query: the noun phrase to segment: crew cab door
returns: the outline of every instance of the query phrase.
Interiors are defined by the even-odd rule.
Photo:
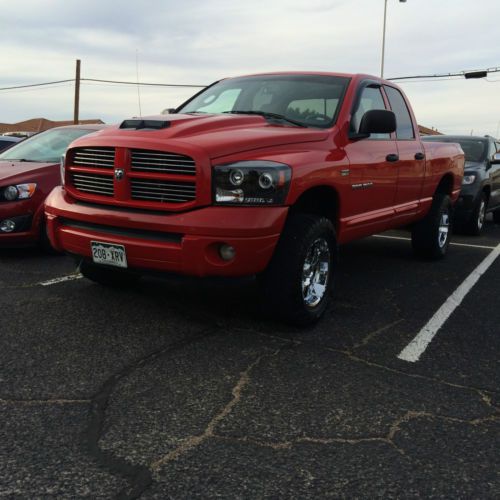
[[[395,200],[395,217],[401,219],[402,225],[409,218],[418,211],[425,174],[425,152],[419,136],[415,121],[411,114],[410,109],[402,93],[394,87],[384,85],[384,90],[388,99],[391,110],[395,113],[397,126],[396,133],[397,150],[399,159],[396,164],[398,173],[397,188]]]
[[[347,155],[349,159],[352,182],[351,187],[351,195],[358,208],[356,215],[350,214],[344,221],[346,231],[354,238],[358,229],[365,234],[367,230],[374,232],[382,231],[386,229],[394,213],[393,208],[396,192],[398,175],[397,164],[397,148],[395,138],[390,134],[371,134],[368,138],[358,139],[354,138],[349,141],[345,149]],[[380,85],[363,83],[354,104],[350,127],[351,136],[358,132],[362,117],[367,111],[377,109],[388,109]]]

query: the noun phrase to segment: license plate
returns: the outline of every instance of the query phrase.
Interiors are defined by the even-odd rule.
[[[111,244],[102,242],[91,241],[91,246],[93,262],[103,264],[119,267],[126,268],[128,267],[127,263],[125,247],[122,245]]]

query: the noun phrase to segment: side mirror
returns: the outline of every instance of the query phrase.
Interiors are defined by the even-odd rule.
[[[177,108],[168,108],[164,109],[161,113],[162,115],[171,114],[175,113],[176,109]]]
[[[493,164],[500,164],[500,152],[498,152],[494,154],[492,159],[490,163]]]
[[[359,134],[366,135],[382,133],[393,133],[396,129],[396,118],[394,112],[387,110],[369,110],[362,117],[359,130]]]

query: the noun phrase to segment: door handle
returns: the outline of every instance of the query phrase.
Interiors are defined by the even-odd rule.
[[[388,154],[386,157],[386,161],[391,162],[395,162],[399,161],[399,158],[398,154]]]
[[[425,154],[421,152],[417,152],[414,157],[416,161],[417,160],[421,160],[425,159]]]

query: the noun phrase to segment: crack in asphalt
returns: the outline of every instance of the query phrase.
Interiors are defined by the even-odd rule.
[[[341,444],[357,445],[365,443],[371,443],[375,442],[389,445],[405,458],[409,458],[404,449],[397,445],[394,440],[396,436],[402,429],[402,425],[418,419],[440,420],[450,423],[456,423],[477,426],[492,422],[500,422],[500,416],[492,415],[492,416],[468,420],[451,417],[437,415],[430,412],[414,411],[409,411],[395,420],[389,427],[388,433],[383,436],[374,436],[353,438],[345,437],[319,438],[304,435],[295,439],[281,442],[262,441],[246,437],[239,438],[214,434],[210,437],[220,440],[253,445],[278,450],[290,449],[296,445],[306,443],[322,445]]]
[[[353,361],[375,368],[412,378],[424,380],[431,382],[436,383],[455,388],[474,392],[478,395],[482,403],[499,413],[500,407],[495,406],[490,395],[495,394],[496,396],[500,392],[488,389],[480,388],[456,383],[415,373],[410,373],[377,363],[358,356],[350,350],[339,349],[334,347],[317,343],[313,341],[306,341],[279,336],[251,329],[236,328],[235,330],[239,330],[243,332],[254,333],[266,337],[272,338],[276,340],[287,341],[299,345],[314,347],[333,352],[345,356]],[[388,324],[385,328],[389,328]]]
[[[133,372],[167,354],[197,342],[215,334],[216,330],[211,327],[190,338],[182,340],[156,350],[129,364],[111,376],[104,382],[99,390],[92,398],[90,402],[90,415],[89,424],[85,433],[85,437],[90,455],[99,463],[112,473],[118,473],[128,481],[129,485],[116,494],[117,499],[134,499],[139,497],[151,484],[153,480],[151,471],[148,467],[132,463],[127,460],[99,447],[99,443],[102,433],[110,397],[117,384],[123,379],[130,376]]]
[[[48,405],[61,405],[82,404],[87,405],[91,403],[91,400],[87,399],[66,399],[62,398],[48,399],[0,399],[0,405],[25,406]]]
[[[382,327],[375,330],[367,335],[359,342],[354,344],[351,348],[353,350],[359,349],[359,348],[367,345],[373,338],[394,326],[404,321],[405,319],[401,318]]]
[[[240,373],[240,377],[231,392],[232,398],[210,421],[202,434],[188,437],[176,448],[166,455],[155,461],[150,464],[151,471],[156,472],[164,465],[178,458],[192,449],[197,447],[207,440],[215,435],[214,431],[218,424],[230,414],[232,410],[241,400],[243,390],[251,382],[250,373],[255,367],[260,364],[263,359],[278,355],[284,347],[281,347],[273,352],[263,354],[251,363],[244,371]]]

